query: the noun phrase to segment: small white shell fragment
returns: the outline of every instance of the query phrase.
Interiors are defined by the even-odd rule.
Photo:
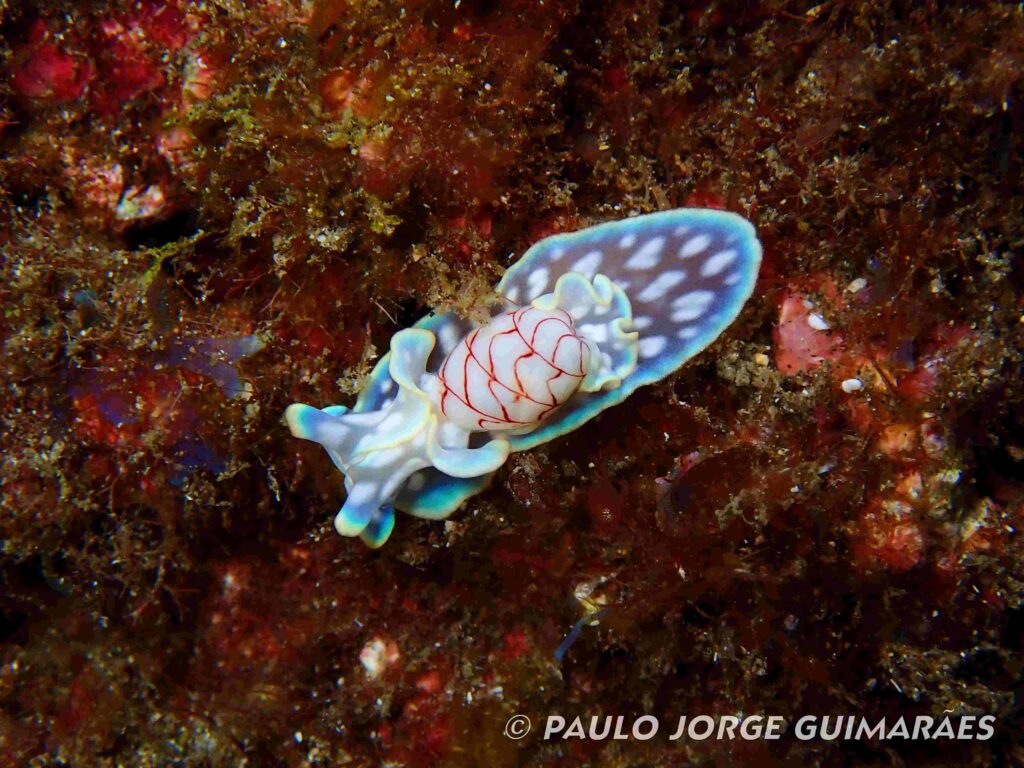
[[[383,673],[386,668],[395,664],[398,660],[400,655],[396,644],[390,640],[386,641],[378,636],[365,644],[359,655],[359,659],[367,674],[372,679],[376,679]]]
[[[813,329],[819,331],[825,331],[830,329],[830,326],[826,320],[818,313],[812,313],[808,315],[807,320],[808,325]]]
[[[162,210],[166,202],[166,197],[162,189],[157,185],[151,185],[144,188],[139,186],[133,187],[125,192],[115,210],[115,219],[122,221],[133,221],[152,217]]]
[[[862,278],[857,278],[851,281],[846,288],[847,292],[852,293],[856,293],[864,289],[868,284],[866,279],[861,277]]]
[[[863,382],[858,378],[848,378],[841,383],[841,387],[845,393],[853,393],[863,389]]]

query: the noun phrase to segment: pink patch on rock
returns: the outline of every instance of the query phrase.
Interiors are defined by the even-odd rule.
[[[62,175],[73,191],[76,204],[82,209],[102,213],[109,213],[115,209],[124,191],[124,173],[121,165],[102,157],[80,156],[75,151],[68,149],[61,155],[64,162]]]
[[[519,629],[513,629],[506,633],[503,639],[502,647],[499,652],[500,657],[506,660],[513,660],[519,658],[529,650],[529,641],[527,636],[523,630]]]
[[[138,38],[132,36],[133,30],[127,29],[115,20],[101,24],[102,34],[107,38],[105,42],[106,50],[102,67],[103,88],[97,91],[92,105],[101,113],[108,114],[120,110],[126,102],[142,94],[156,89],[164,83],[164,76],[159,62],[149,56]]]
[[[879,516],[866,516],[863,522],[866,529],[864,537],[855,548],[856,557],[863,567],[868,567],[880,565],[892,571],[906,571],[919,563],[924,552],[924,540],[920,526],[911,521],[898,522]]]
[[[779,321],[773,332],[775,365],[783,374],[792,375],[820,367],[825,360],[837,360],[841,354],[842,336],[827,327],[826,322],[807,297],[797,292],[786,296],[780,309]]]
[[[182,126],[172,126],[160,132],[156,139],[156,152],[173,168],[181,168],[189,163],[191,150],[195,143],[195,136],[190,129]]]
[[[908,475],[892,495],[876,496],[869,500],[859,517],[853,544],[854,557],[860,567],[866,570],[872,570],[879,567],[896,572],[909,570],[920,563],[925,554],[925,534],[912,504],[913,498],[917,493],[912,475]]]
[[[160,88],[168,79],[168,55],[185,46],[195,33],[196,19],[185,14],[176,3],[158,3],[142,2],[132,12],[109,17],[99,24],[98,46],[99,80],[93,94],[93,106],[100,114],[110,114],[123,108],[126,102]]]
[[[957,347],[963,340],[971,337],[973,333],[968,327],[939,325],[924,336],[914,369],[899,376],[898,390],[901,395],[915,402],[923,402],[936,394],[941,377],[947,366],[949,352]]]
[[[909,422],[903,422],[886,425],[881,431],[877,439],[876,444],[879,451],[887,456],[894,458],[909,454],[915,451],[918,446],[918,434],[919,428],[917,424]]]
[[[727,210],[728,204],[725,198],[716,191],[710,188],[701,188],[690,193],[684,201],[684,207],[690,207],[707,208],[719,210]]]
[[[88,59],[81,59],[62,49],[49,40],[50,34],[42,22],[38,22],[32,32],[28,43],[15,51],[14,61],[18,62],[13,69],[10,82],[15,91],[28,98],[57,103],[63,103],[75,100],[81,97],[94,72],[92,64]]]

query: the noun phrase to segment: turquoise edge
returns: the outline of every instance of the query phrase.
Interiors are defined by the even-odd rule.
[[[377,549],[385,543],[392,533],[395,523],[395,516],[392,507],[388,505],[378,511],[367,526],[359,535],[362,541],[370,548]]]

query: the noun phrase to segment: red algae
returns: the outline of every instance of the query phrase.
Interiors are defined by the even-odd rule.
[[[1024,20],[1009,4],[612,2],[447,0],[188,4],[0,2],[0,217],[3,368],[0,569],[4,582],[0,655],[0,765],[360,766],[945,765],[1019,764],[1020,652],[1024,629],[1024,391],[1022,387]],[[766,251],[758,286],[736,324],[682,371],[562,438],[511,458],[490,486],[442,524],[407,518],[380,552],[336,536],[322,510],[340,506],[345,492],[326,456],[289,438],[280,415],[290,401],[349,404],[391,336],[433,308],[471,310],[509,263],[540,237],[676,205],[736,210],[754,222]],[[798,740],[791,728],[801,715],[887,718],[995,716],[992,740]],[[680,715],[784,716],[790,728],[779,740],[668,740]],[[543,739],[545,717],[657,716],[663,730],[654,740]],[[534,730],[514,741],[504,729],[514,713],[530,716]]]
[[[52,42],[50,34],[43,23],[37,23],[33,29],[28,41],[13,53],[15,62],[10,74],[10,86],[18,93],[28,98],[56,103],[72,101],[82,96],[94,72],[90,61],[80,59]]]

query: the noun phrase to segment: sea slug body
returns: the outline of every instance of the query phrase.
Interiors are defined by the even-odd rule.
[[[541,240],[508,270],[496,289],[504,301],[493,306],[490,321],[481,326],[452,313],[430,315],[392,337],[391,351],[378,362],[353,409],[292,404],[284,414],[293,435],[320,443],[346,478],[347,499],[335,519],[335,528],[344,535],[361,537],[370,547],[381,547],[394,529],[394,506],[421,518],[445,519],[469,497],[483,490],[511,452],[526,450],[570,431],[643,386],[666,377],[709,344],[734,320],[755,286],[762,250],[751,224],[734,213],[700,209],[678,209],[607,223]]]

